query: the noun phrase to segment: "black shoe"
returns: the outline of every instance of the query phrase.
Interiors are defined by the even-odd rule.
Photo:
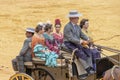
[[[87,73],[85,74],[79,75],[79,79],[81,80],[85,80],[87,78],[88,74]]]
[[[89,74],[94,74],[96,72],[92,70],[91,71],[90,69]]]
[[[93,68],[92,67],[88,67],[86,70],[88,74],[94,74],[95,72]]]

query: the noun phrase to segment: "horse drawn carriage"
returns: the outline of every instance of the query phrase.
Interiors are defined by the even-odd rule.
[[[89,75],[85,78],[83,79],[80,78],[80,76],[85,74],[87,73],[83,67],[80,62],[74,55],[74,52],[78,49],[73,50],[72,52],[69,50],[66,51],[66,48],[65,50],[63,49],[60,50],[60,55],[61,53],[62,57],[63,58],[57,59],[58,65],[57,63],[57,67],[51,67],[45,66],[45,61],[41,60],[41,59],[36,57],[32,59],[32,62],[26,62],[24,63],[25,67],[31,69],[32,71],[32,75],[31,77],[24,73],[21,73],[19,72],[15,74],[11,77],[10,78],[9,80],[100,80],[102,77],[103,71],[105,71],[111,68],[115,65],[119,65],[120,59],[120,53],[119,55],[120,51],[118,50],[112,49],[107,47],[96,45],[97,47],[101,48],[101,53],[106,56],[104,57],[96,60],[97,70],[96,68],[96,73]],[[111,56],[107,56],[104,54],[103,53],[102,49],[109,51],[116,53],[118,54],[116,54]],[[70,54],[68,53],[72,53],[72,55]],[[107,64],[107,68],[106,66]]]

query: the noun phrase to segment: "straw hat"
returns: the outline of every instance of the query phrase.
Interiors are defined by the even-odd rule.
[[[77,12],[79,11],[75,10],[71,10],[68,15],[69,19],[71,17],[79,17],[83,15]]]

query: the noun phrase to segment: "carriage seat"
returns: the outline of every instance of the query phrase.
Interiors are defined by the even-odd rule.
[[[62,54],[62,55],[65,59],[69,59],[70,60],[72,56],[72,54],[71,56],[72,50],[68,49],[63,43],[60,47],[60,54]],[[42,65],[40,64],[45,65],[45,61],[41,59],[38,57],[33,57],[32,60],[33,64],[39,64]]]
[[[72,51],[72,50],[66,47],[64,43],[60,46],[60,50],[71,53]]]
[[[45,65],[45,61],[37,57],[32,58],[32,61],[28,62],[24,62],[25,67],[30,68],[34,68],[34,65],[38,64],[43,65]]]
[[[43,64],[44,65],[45,64],[45,60],[43,60],[38,57],[33,57],[32,60],[33,64]]]
[[[66,47],[64,43],[60,46],[60,54],[66,59],[71,59],[72,55],[72,50]]]

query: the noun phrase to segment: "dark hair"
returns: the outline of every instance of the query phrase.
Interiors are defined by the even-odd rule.
[[[34,34],[35,33],[32,33],[32,37]]]
[[[80,27],[83,28],[83,24],[84,25],[86,21],[90,21],[87,19],[82,19],[80,23]]]
[[[28,33],[32,34],[33,37],[34,33],[32,32],[25,31]]]
[[[46,33],[49,29],[53,28],[52,27],[52,24],[46,24],[44,29]]]
[[[39,25],[37,25],[35,31],[36,32],[38,33],[41,29],[42,31],[43,26]]]

